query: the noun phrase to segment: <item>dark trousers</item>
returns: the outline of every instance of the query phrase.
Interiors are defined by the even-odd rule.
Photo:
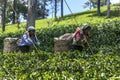
[[[77,45],[72,45],[71,48],[71,52],[76,51],[74,50],[83,51],[83,46]]]
[[[23,53],[25,53],[29,52],[30,48],[31,47],[26,45],[24,46],[19,46],[19,50]]]

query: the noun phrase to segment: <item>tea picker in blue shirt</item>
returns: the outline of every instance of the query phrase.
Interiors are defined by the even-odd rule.
[[[37,38],[35,32],[35,28],[32,26],[30,26],[30,28],[29,26],[27,30],[18,42],[18,46],[20,51],[24,53],[29,52],[30,48],[32,45],[36,45],[39,46],[40,44],[40,43]]]

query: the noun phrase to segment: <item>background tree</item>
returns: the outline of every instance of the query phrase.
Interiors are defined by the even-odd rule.
[[[98,2],[98,0],[90,0],[86,2],[85,2],[83,7],[85,8],[90,7],[90,9],[93,8],[97,8]],[[106,0],[100,0],[100,6],[105,6],[106,4]]]
[[[92,8],[91,1],[88,1],[84,3],[83,7],[85,8],[89,7],[90,10]]]
[[[6,31],[5,30],[6,18],[6,12],[7,0],[5,0],[1,3],[3,3],[2,6],[2,32]]]
[[[57,0],[53,0],[55,1],[55,5],[54,10],[55,8],[54,12],[55,10],[54,14],[54,17],[57,18]]]
[[[42,19],[46,18],[49,14],[47,13],[49,13],[49,9],[47,8],[48,4],[50,1],[51,0],[39,0],[37,3],[36,18],[37,19]]]
[[[101,13],[100,6],[100,1],[102,0],[97,0],[97,13],[99,17]]]
[[[27,20],[27,14],[28,4],[27,0],[10,0],[6,3],[8,3],[7,8],[7,14],[6,18],[7,16],[6,22],[9,23],[14,23],[12,24],[16,23],[18,23],[22,20],[20,20],[21,15],[23,19],[26,20]],[[38,1],[36,7],[37,5],[36,12],[36,19],[42,19],[47,17],[48,15],[48,11],[49,11],[46,7],[47,5],[48,7],[47,2],[51,0],[46,0],[46,3],[45,0],[36,0]],[[44,4],[45,2],[45,6]]]
[[[61,17],[63,17],[63,0],[61,0]]]
[[[13,24],[17,23],[15,22],[17,14],[16,11],[17,5],[16,7],[17,3],[17,0],[13,0],[13,12],[12,16],[13,14],[13,19],[12,24]]]
[[[27,5],[26,7],[27,2],[26,1],[16,0],[13,1],[11,0],[8,1],[7,14],[7,23],[14,23],[12,24],[18,23],[20,15],[21,16],[25,17],[23,18],[26,19],[27,15]]]
[[[92,2],[92,7],[95,8],[97,8],[98,2],[100,2],[100,6],[102,6],[106,5],[106,0],[99,0],[101,1],[95,0],[90,0],[91,4]]]
[[[110,18],[110,0],[107,0],[107,18]]]
[[[36,10],[37,0],[28,0],[28,10],[27,23],[27,27],[31,26],[35,26],[36,14]]]
[[[49,10],[51,13],[49,14],[52,14],[52,17],[57,18],[57,14],[59,10],[61,4],[61,0],[49,0],[51,6],[50,6]]]
[[[46,6],[46,0],[43,0],[43,4],[44,2],[43,7],[43,11],[42,18],[44,19],[45,18],[45,14]]]
[[[97,8],[97,13],[99,17],[101,13],[100,7],[103,6],[107,5],[106,4],[106,0],[90,0],[86,2],[85,2],[83,7],[85,8],[90,7],[90,10],[93,6],[93,8]]]

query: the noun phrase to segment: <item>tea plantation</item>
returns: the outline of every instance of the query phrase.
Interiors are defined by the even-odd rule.
[[[4,54],[2,53],[3,45],[3,39],[6,37],[19,37],[24,32],[22,31],[11,33],[6,33],[0,34],[0,52],[1,50],[0,57],[0,80],[119,80],[120,78],[120,23],[119,18],[115,18],[110,20],[105,21],[101,19],[98,20],[102,22],[100,22],[99,23],[97,19],[93,18],[95,20],[89,19],[89,22],[92,27],[90,34],[90,38],[89,43],[90,43],[90,47],[93,51],[94,54],[91,54],[90,50],[85,48],[83,52],[76,51],[74,52],[67,51],[69,52],[54,52],[54,37],[57,37],[64,34],[65,33],[71,33],[75,31],[76,27],[81,26],[81,24],[73,24],[61,25],[55,26],[57,25],[52,25],[52,27],[39,28],[38,27],[36,32],[41,44],[38,48],[40,52],[36,52],[34,48],[33,52],[22,54],[24,53],[16,53]],[[80,23],[84,23],[84,21],[82,22]]]

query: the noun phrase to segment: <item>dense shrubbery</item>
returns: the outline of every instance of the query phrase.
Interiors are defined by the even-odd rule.
[[[115,47],[113,48],[117,47],[120,42],[120,29],[119,25],[120,27],[120,22],[116,20],[115,20],[110,22],[99,24],[101,25],[95,25],[91,24],[92,28],[91,32],[90,33],[90,43],[92,48],[96,50],[94,51],[98,51],[100,47],[101,48],[113,46]],[[65,26],[55,27],[43,28],[39,29],[36,31],[38,38],[39,39],[41,43],[40,50],[47,51],[51,52],[52,51],[53,53],[54,49],[53,50],[54,46],[54,37],[57,37],[64,34],[65,33],[73,33],[78,25],[71,25],[69,26]],[[0,42],[3,42],[3,39],[6,37],[19,37],[21,36],[23,32],[19,32],[15,34],[12,33],[6,34],[1,35],[0,38]],[[2,49],[3,46],[2,45],[0,49]]]
[[[90,33],[90,46],[95,54],[90,55],[89,52],[77,52],[77,51],[72,53],[70,52],[54,53],[54,37],[57,37],[65,33],[69,33],[74,32],[74,31],[78,25],[72,25],[68,26],[56,27],[43,28],[36,31],[38,37],[41,42],[41,46],[39,48],[41,50],[39,53],[33,52],[26,54],[22,54],[18,53],[14,54],[0,54],[0,79],[5,79],[34,80],[43,80],[41,79],[48,80],[54,79],[57,80],[63,80],[68,79],[72,80],[72,79],[76,80],[83,79],[83,80],[90,79],[100,80],[105,79],[112,79],[115,77],[120,77],[120,58],[119,60],[120,54],[120,28],[120,22],[116,20],[110,22],[99,24],[101,25],[96,25],[90,24],[92,25],[92,29]],[[0,36],[0,43],[6,36],[17,37],[21,35],[18,31],[18,34],[12,34],[12,33]]]
[[[120,64],[119,55],[116,53],[108,53],[104,54],[101,52],[100,52],[97,54],[90,55],[85,53],[86,52],[76,52],[78,51],[71,53],[72,52],[54,53],[56,54],[45,52],[41,52],[41,50],[38,54],[34,53],[34,52],[26,54],[19,54],[21,53],[15,54],[8,54],[6,55],[0,54],[0,62],[1,60],[0,67],[0,78],[1,80],[6,79],[26,80],[53,80],[51,79],[59,80],[63,80],[68,79],[73,80],[77,80],[84,79],[82,80],[90,79],[101,80],[106,79],[104,80],[114,77],[119,77],[120,75]]]

